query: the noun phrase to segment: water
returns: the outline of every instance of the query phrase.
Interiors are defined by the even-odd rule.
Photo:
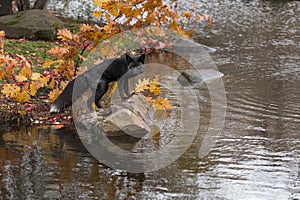
[[[213,149],[204,159],[197,158],[198,150],[209,124],[210,114],[210,97],[206,87],[200,88],[200,126],[196,141],[182,157],[169,166],[159,171],[137,175],[105,167],[88,153],[74,132],[68,129],[59,131],[48,128],[33,128],[20,131],[2,132],[0,142],[0,153],[2,158],[0,162],[0,198],[5,199],[159,199],[279,199],[300,199],[300,59],[300,1],[219,1],[213,0],[197,3],[200,12],[204,11],[213,15],[214,28],[209,30],[205,24],[198,24],[195,40],[217,49],[211,56],[222,73],[227,97],[227,114],[224,128]],[[172,60],[171,56],[155,57],[159,62]],[[189,8],[189,1],[180,5]]]

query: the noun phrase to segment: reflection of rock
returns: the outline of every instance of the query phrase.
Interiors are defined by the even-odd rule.
[[[50,40],[54,40],[56,36],[56,28],[63,27],[64,23],[54,15],[45,10],[26,10],[28,11],[17,12],[13,14],[0,17],[0,30],[4,30],[8,38],[24,38],[33,39]]]
[[[177,79],[179,83],[183,86],[193,85],[195,84],[199,84],[212,80],[220,78],[224,75],[220,72],[212,69],[204,69],[200,70],[192,69],[188,69],[181,72]]]
[[[149,117],[149,112],[152,108],[150,104],[142,94],[138,94],[133,96],[127,101],[122,103],[117,109],[107,116],[104,116],[103,114],[106,108],[101,112],[94,112],[87,114],[81,116],[78,121],[79,125],[85,127],[83,128],[89,129],[96,125],[100,125],[107,136],[117,136],[128,135],[136,137],[141,138],[150,130],[149,126],[151,117]]]

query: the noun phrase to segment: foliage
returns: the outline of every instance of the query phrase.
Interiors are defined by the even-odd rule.
[[[159,48],[170,45],[164,42],[163,34],[157,33],[158,38],[151,38],[146,35],[152,31],[147,28],[146,33],[137,31],[135,35],[129,36],[120,35],[115,38],[114,43],[106,42],[102,42],[100,47],[96,48],[100,42],[112,37],[129,27],[133,30],[151,25],[158,27],[164,26],[181,34],[188,35],[192,35],[192,30],[185,29],[182,25],[186,21],[193,21],[205,19],[211,25],[211,18],[207,17],[201,17],[193,4],[194,12],[186,11],[179,11],[177,0],[172,0],[167,4],[160,0],[138,0],[126,1],[104,0],[94,0],[94,5],[99,9],[94,12],[94,16],[104,18],[107,23],[102,27],[83,24],[79,29],[79,31],[74,33],[67,29],[58,30],[57,37],[60,43],[53,47],[47,52],[50,58],[43,63],[43,70],[33,70],[32,63],[23,56],[15,52],[8,54],[4,52],[4,32],[1,32],[0,79],[2,83],[1,92],[8,97],[18,102],[26,102],[36,95],[39,89],[46,87],[49,93],[48,97],[50,101],[53,101],[65,87],[68,81],[87,69],[81,66],[87,54],[97,54],[99,63],[104,58],[110,58],[135,48],[134,47],[128,48],[138,35],[138,47],[147,50],[151,47]],[[149,100],[156,109],[170,109],[170,105],[167,99],[156,97],[160,92],[158,77],[155,77],[152,81],[145,79],[140,82],[139,91],[145,93],[149,92]],[[33,64],[40,64],[39,60]],[[122,40],[117,37],[124,37]]]
[[[152,107],[156,110],[171,110],[172,108],[170,103],[168,99],[158,96],[161,92],[159,79],[159,75],[156,75],[153,80],[149,80],[148,78],[140,79],[139,79],[137,85],[136,83],[135,92],[138,93],[143,93],[146,97],[147,99],[150,103]]]
[[[49,55],[47,54],[47,50],[48,50],[52,47],[54,43],[52,42],[38,41],[34,41],[22,39],[11,39],[9,40],[5,40],[5,44],[4,44],[6,53],[8,51],[10,55],[19,54],[20,54],[26,58],[34,67],[37,71],[41,72],[43,71],[42,67],[45,60],[49,59]]]
[[[5,95],[12,99],[14,99],[19,102],[25,102],[29,101],[31,96],[35,96],[39,88],[45,87],[49,80],[49,77],[43,75],[37,72],[32,72],[32,65],[22,56],[17,54],[13,56],[9,55],[5,55],[4,46],[4,38],[5,34],[2,30],[0,33],[0,81],[2,81],[2,88],[1,92]]]
[[[94,0],[94,5],[100,9],[94,12],[94,16],[100,18],[100,17],[104,18],[108,22],[106,27],[111,33],[112,31],[117,32],[122,31],[120,24],[131,27],[133,29],[145,27],[149,25],[153,25],[159,27],[163,25],[163,24],[168,26],[168,28],[181,34],[190,36],[193,31],[191,30],[184,30],[184,28],[181,24],[186,21],[193,21],[200,20],[203,18],[198,14],[197,9],[195,4],[193,4],[194,11],[193,13],[185,10],[178,11],[178,0],[172,0],[167,2],[167,3],[162,0],[136,0],[126,1],[104,0]]]

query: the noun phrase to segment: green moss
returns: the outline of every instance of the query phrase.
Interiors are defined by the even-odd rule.
[[[14,17],[10,22],[6,23],[7,26],[12,26],[21,22],[20,21],[19,19],[22,17],[23,17],[23,13],[17,13]]]
[[[11,21],[5,24],[8,26],[12,26],[19,23],[21,21],[17,20],[13,19],[15,20],[11,20]]]
[[[5,42],[5,52],[9,54],[16,54],[23,55],[26,59],[32,63],[36,71],[41,71],[43,70],[42,66],[44,62],[44,61],[49,59],[49,54],[47,54],[47,51],[51,49],[51,47],[55,45],[54,44],[50,42],[39,41],[19,40],[12,40],[6,39]]]

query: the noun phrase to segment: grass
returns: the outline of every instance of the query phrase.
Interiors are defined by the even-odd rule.
[[[41,70],[44,62],[45,60],[49,60],[49,54],[46,52],[49,50],[56,44],[52,42],[38,41],[32,41],[21,39],[15,40],[9,39],[5,39],[5,52],[9,54],[16,54],[24,56],[33,66],[36,70]]]

